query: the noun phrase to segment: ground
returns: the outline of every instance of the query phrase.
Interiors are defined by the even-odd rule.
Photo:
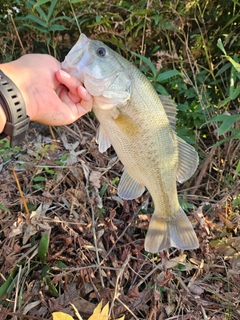
[[[62,311],[75,316],[71,303],[76,307],[83,319],[88,319],[99,302],[103,300],[103,305],[110,301],[111,316],[114,320],[125,314],[125,319],[210,319],[240,319],[239,279],[239,251],[240,247],[239,226],[239,189],[226,189],[219,191],[213,166],[218,160],[210,150],[191,180],[179,187],[179,195],[184,205],[190,207],[188,216],[195,228],[201,246],[198,250],[184,251],[174,249],[153,255],[144,251],[144,239],[153,208],[150,196],[147,192],[143,197],[132,201],[124,201],[117,196],[116,189],[123,168],[113,149],[103,154],[99,153],[95,138],[97,122],[91,113],[69,127],[51,128],[33,124],[25,142],[20,148],[7,149],[7,140],[2,140],[1,151],[1,160],[0,259],[0,319],[50,319],[53,311]]]

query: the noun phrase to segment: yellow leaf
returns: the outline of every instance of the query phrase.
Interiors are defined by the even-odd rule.
[[[102,309],[102,300],[94,310],[93,313],[88,320],[108,320],[109,318],[108,319],[109,308],[109,304],[106,304]],[[124,320],[124,316],[118,319],[116,320]]]
[[[53,313],[52,314],[53,320],[74,320],[71,316],[65,313],[61,312],[55,312]]]
[[[108,320],[108,316],[109,306],[107,303],[103,309],[102,308],[102,300],[94,310],[93,313],[88,320]]]

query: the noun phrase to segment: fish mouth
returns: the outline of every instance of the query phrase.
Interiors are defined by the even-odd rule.
[[[84,81],[83,68],[91,64],[93,60],[90,55],[85,54],[88,49],[89,44],[90,40],[83,34],[81,34],[79,39],[78,41],[69,52],[66,56],[64,60],[61,64],[61,68],[74,76],[78,79],[83,83]]]

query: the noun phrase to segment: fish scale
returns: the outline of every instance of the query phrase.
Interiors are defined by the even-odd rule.
[[[173,246],[182,249],[193,249],[199,246],[198,240],[190,222],[179,204],[176,184],[176,180],[183,182],[193,175],[198,164],[198,155],[194,148],[177,136],[174,130],[176,110],[174,103],[166,97],[159,97],[148,79],[132,64],[100,41],[88,39],[85,35],[81,34],[80,39],[70,51],[62,64],[62,68],[75,76],[84,83],[86,88],[94,98],[94,104],[93,109],[100,124],[97,136],[100,151],[104,152],[112,145],[124,166],[124,171],[118,186],[118,195],[124,199],[133,199],[142,195],[146,186],[154,202],[154,212],[151,219],[145,241],[145,250],[154,253]]]

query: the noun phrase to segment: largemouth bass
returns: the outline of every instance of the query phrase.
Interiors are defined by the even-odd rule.
[[[145,250],[154,253],[161,251],[172,246],[182,249],[193,249],[199,246],[198,240],[191,224],[180,205],[178,199],[176,181],[183,182],[190,178],[195,171],[198,164],[198,155],[194,148],[177,136],[174,130],[176,119],[176,107],[173,101],[165,97],[159,96],[147,78],[131,63],[100,41],[92,40],[81,34],[80,38],[67,55],[62,64],[62,68],[78,78],[94,98],[94,112],[100,123],[97,138],[100,152],[104,152],[112,145],[124,166],[124,171],[118,186],[118,195],[124,199],[134,199],[142,195],[146,187],[151,195],[155,207],[149,226],[145,241]]]

